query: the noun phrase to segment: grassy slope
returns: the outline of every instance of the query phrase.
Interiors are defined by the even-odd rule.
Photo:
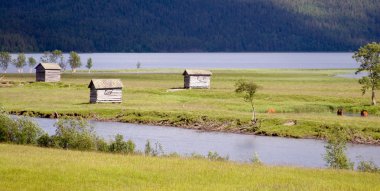
[[[126,156],[120,155],[50,149],[46,149],[35,147],[0,144],[0,180],[1,190],[124,190],[128,189],[139,190],[346,190],[379,190],[380,177],[378,174],[362,173],[350,171],[294,168],[290,167],[276,167],[258,166],[247,164],[239,164],[228,162],[214,162],[198,159],[168,158],[156,158],[140,156]]]
[[[198,124],[197,128],[211,130],[236,131],[240,132],[249,131],[248,123],[251,115],[249,104],[243,102],[243,99],[234,93],[234,82],[239,79],[252,79],[262,87],[256,95],[255,102],[260,117],[263,121],[262,127],[257,133],[272,135],[298,137],[324,137],[329,130],[324,125],[332,126],[337,123],[351,129],[352,139],[375,139],[380,140],[380,108],[368,106],[370,99],[369,95],[361,96],[360,86],[355,79],[336,78],[332,76],[336,73],[351,72],[347,70],[215,70],[212,79],[212,90],[191,90],[170,92],[166,90],[176,87],[182,87],[183,79],[179,71],[171,69],[168,74],[161,74],[166,70],[140,70],[144,72],[157,72],[158,74],[109,73],[77,74],[65,73],[62,78],[64,83],[54,84],[35,83],[19,85],[9,88],[0,88],[0,104],[10,111],[37,111],[43,114],[62,113],[77,113],[101,119],[115,119],[119,121],[143,123],[161,124],[179,126],[192,126]],[[121,78],[125,86],[122,104],[88,104],[89,96],[88,84],[91,78]],[[372,116],[368,118],[352,117],[337,117],[334,113],[339,106],[344,107],[346,111],[351,111],[357,113],[364,108],[368,109]],[[5,79],[15,81],[33,81],[33,74],[8,74]],[[289,120],[297,120],[297,125],[289,127],[282,125]],[[273,108],[278,112],[275,114],[265,114],[267,108]]]

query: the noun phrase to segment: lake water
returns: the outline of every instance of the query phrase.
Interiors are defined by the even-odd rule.
[[[83,70],[87,59],[91,57],[94,64],[93,69],[127,69],[136,68],[136,64],[139,62],[142,68],[228,68],[238,68],[242,69],[255,68],[312,68],[320,69],[329,68],[355,68],[358,66],[354,59],[351,58],[354,53],[85,53],[80,54],[83,65],[82,68]],[[38,62],[42,54],[26,54],[27,57],[33,56]],[[14,67],[10,67],[9,72],[15,72],[16,71]],[[66,61],[69,54],[64,54]],[[18,55],[12,54],[13,58],[14,58]],[[24,70],[30,70],[27,66]]]
[[[309,139],[296,139],[247,135],[216,132],[205,132],[194,130],[171,127],[167,127],[131,124],[114,122],[100,122],[90,121],[90,124],[94,127],[97,134],[105,139],[110,140],[117,134],[123,135],[126,140],[130,139],[135,142],[138,150],[143,151],[146,141],[150,140],[153,145],[157,142],[163,146],[165,153],[169,153],[176,152],[182,155],[188,155],[195,153],[205,155],[210,151],[214,151],[223,156],[228,155],[230,160],[242,162],[249,162],[255,152],[259,155],[259,157],[265,164],[276,165],[289,165],[309,167],[325,167],[325,163],[323,159],[325,141]],[[348,144],[348,155],[353,162],[357,163],[362,160],[372,160],[378,165],[380,165],[380,146],[352,144]],[[51,135],[55,133],[55,128],[53,126],[57,119],[35,118],[36,122],[47,132]]]

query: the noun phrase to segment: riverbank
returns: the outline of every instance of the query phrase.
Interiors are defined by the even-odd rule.
[[[292,167],[279,167],[261,166],[250,164],[239,164],[231,162],[219,162],[202,159],[170,157],[149,157],[137,155],[129,155],[109,154],[93,152],[84,152],[42,148],[27,146],[0,144],[0,184],[4,190],[123,190],[127,189],[136,190],[229,190],[237,189],[244,190],[374,190],[380,190],[378,183],[380,180],[378,174],[340,170],[296,168]]]
[[[214,70],[210,90],[197,90],[169,91],[173,88],[180,88],[183,84],[183,77],[180,73],[148,74],[141,70],[142,74],[115,73],[63,74],[61,83],[30,83],[34,78],[34,74],[6,74],[5,79],[12,82],[9,86],[0,88],[0,103],[6,111],[16,114],[31,114],[40,117],[56,117],[64,115],[75,116],[81,116],[89,119],[171,126],[195,129],[207,131],[217,131],[285,137],[324,139],[333,127],[340,126],[347,128],[352,143],[380,144],[380,108],[367,105],[370,101],[369,95],[362,96],[359,85],[356,79],[335,78],[334,75],[341,73],[352,73],[354,70],[291,70],[261,69],[259,70]],[[93,78],[120,78],[126,87],[123,91],[123,104],[88,104],[89,96],[88,83]],[[255,102],[261,124],[259,128],[252,127],[249,122],[251,117],[249,104],[245,103],[242,98],[234,93],[234,83],[239,79],[245,79],[252,80],[261,86],[255,98]],[[357,114],[363,109],[368,110],[370,114],[369,118],[356,117],[351,114]],[[336,116],[335,111],[341,107],[350,115],[344,116]],[[275,113],[266,113],[270,109],[274,109]]]

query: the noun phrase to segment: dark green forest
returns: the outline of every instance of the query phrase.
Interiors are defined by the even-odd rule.
[[[228,0],[78,0],[13,0],[0,2],[0,50],[16,52],[38,52],[57,49],[65,51],[74,50],[82,52],[217,52],[272,51],[353,51],[363,44],[374,41],[380,41],[380,4],[378,0]]]

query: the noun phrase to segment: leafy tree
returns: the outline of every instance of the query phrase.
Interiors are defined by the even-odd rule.
[[[52,51],[49,55],[49,62],[53,63],[57,63],[58,59],[62,57],[63,57],[62,51],[60,50],[56,50]]]
[[[346,148],[347,136],[346,132],[343,128],[339,127],[334,127],[331,133],[328,137],[328,142],[326,146],[325,145],[326,153],[324,157],[324,158],[327,163],[327,164],[330,168],[341,169],[353,169],[353,163],[349,161],[345,153]]]
[[[23,67],[26,66],[26,58],[25,54],[21,53],[20,53],[14,61],[13,59],[13,63],[17,69],[19,73],[23,72]]]
[[[88,73],[90,73],[90,71],[93,65],[92,58],[88,58],[86,68],[88,68]]]
[[[42,63],[46,63],[50,62],[50,59],[49,59],[51,52],[47,51],[46,50],[40,58],[40,60]]]
[[[77,68],[81,67],[82,64],[81,63],[80,57],[76,52],[72,51],[70,52],[69,63],[72,69],[72,72],[76,72],[76,70]]]
[[[358,69],[355,74],[357,74],[363,71],[364,71],[368,72],[368,76],[362,77],[359,81],[359,82],[362,86],[362,90],[363,96],[369,88],[372,92],[372,105],[376,105],[376,92],[380,87],[380,55],[379,57],[380,51],[380,43],[377,43],[373,42],[359,48],[359,50],[354,53],[353,57],[359,64],[360,62],[360,66]]]
[[[258,90],[258,85],[257,85],[252,81],[238,80],[235,84],[235,92],[239,94],[243,94],[244,101],[250,103],[252,111],[252,122],[255,126],[257,123],[254,102],[254,93],[255,95],[257,88]]]
[[[0,66],[5,74],[7,71],[7,69],[9,65],[10,62],[11,64],[11,58],[12,60],[11,54],[10,56],[9,52],[0,52]]]
[[[62,70],[63,71],[65,71],[67,67],[67,64],[64,59],[64,56],[60,56],[62,57],[59,57],[59,63],[58,63]]]
[[[31,74],[32,70],[36,64],[36,60],[32,57],[28,57],[28,64],[30,68],[30,72]]]

